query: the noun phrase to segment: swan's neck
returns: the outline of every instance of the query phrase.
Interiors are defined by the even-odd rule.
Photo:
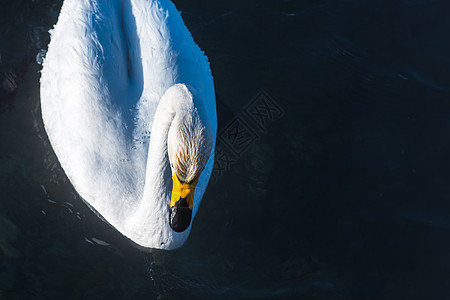
[[[141,245],[148,245],[152,247],[164,248],[164,244],[173,245],[174,240],[180,240],[182,244],[189,234],[190,229],[180,233],[175,233],[170,227],[168,222],[171,191],[171,180],[172,174],[168,152],[168,138],[171,128],[178,120],[183,118],[185,114],[196,111],[193,96],[185,84],[176,84],[171,87],[165,92],[160,101],[157,108],[152,126],[147,163],[145,185],[142,199],[133,217],[130,221],[134,224],[128,224],[133,228],[139,228],[139,232],[135,231],[135,236],[133,239],[139,240]],[[154,241],[147,241],[150,236]]]

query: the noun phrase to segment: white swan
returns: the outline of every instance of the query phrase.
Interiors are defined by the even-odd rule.
[[[217,123],[214,88],[207,58],[194,42],[174,5],[168,0],[65,0],[57,23],[51,33],[51,40],[43,66],[41,80],[41,105],[44,124],[51,144],[66,174],[81,197],[109,223],[134,242],[144,247],[174,249],[183,245],[189,234],[192,220],[196,213],[209,180],[213,165]]]

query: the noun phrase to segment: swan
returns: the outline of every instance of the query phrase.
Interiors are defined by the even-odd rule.
[[[194,41],[173,3],[167,0],[64,0],[56,26],[49,32],[51,37],[41,73],[41,109],[44,126],[53,149],[66,175],[84,202],[104,220],[133,242],[143,247],[171,250],[181,247],[189,236],[193,220],[199,207],[213,168],[217,125],[216,107],[213,81],[207,58]]]

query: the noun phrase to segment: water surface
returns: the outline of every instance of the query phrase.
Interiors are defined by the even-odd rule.
[[[220,2],[193,0],[174,1],[196,41],[209,57],[215,81],[219,124],[216,169],[194,223],[190,238],[183,248],[172,252],[156,251],[146,252],[136,248],[87,208],[66,178],[50,146],[42,124],[39,102],[39,69],[34,56],[49,43],[48,31],[56,21],[62,1],[39,0],[1,1],[0,25],[0,299],[59,299],[63,297],[90,299],[173,299],[184,298],[219,299],[242,298],[300,299],[447,299],[450,295],[450,158],[450,6],[447,1],[430,0],[374,1],[339,0],[335,1],[230,1]]]

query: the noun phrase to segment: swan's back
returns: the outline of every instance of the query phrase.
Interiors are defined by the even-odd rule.
[[[158,103],[165,90],[179,81],[194,87],[204,102],[209,121],[215,133],[217,125],[215,110],[214,89],[207,59],[194,42],[175,7],[170,1],[126,0],[103,1],[99,0],[65,0],[57,24],[51,34],[51,40],[42,71],[41,84],[41,102],[44,124],[52,145],[64,170],[79,194],[107,220],[120,230],[126,217],[138,206],[144,187],[148,145],[153,118]]]

